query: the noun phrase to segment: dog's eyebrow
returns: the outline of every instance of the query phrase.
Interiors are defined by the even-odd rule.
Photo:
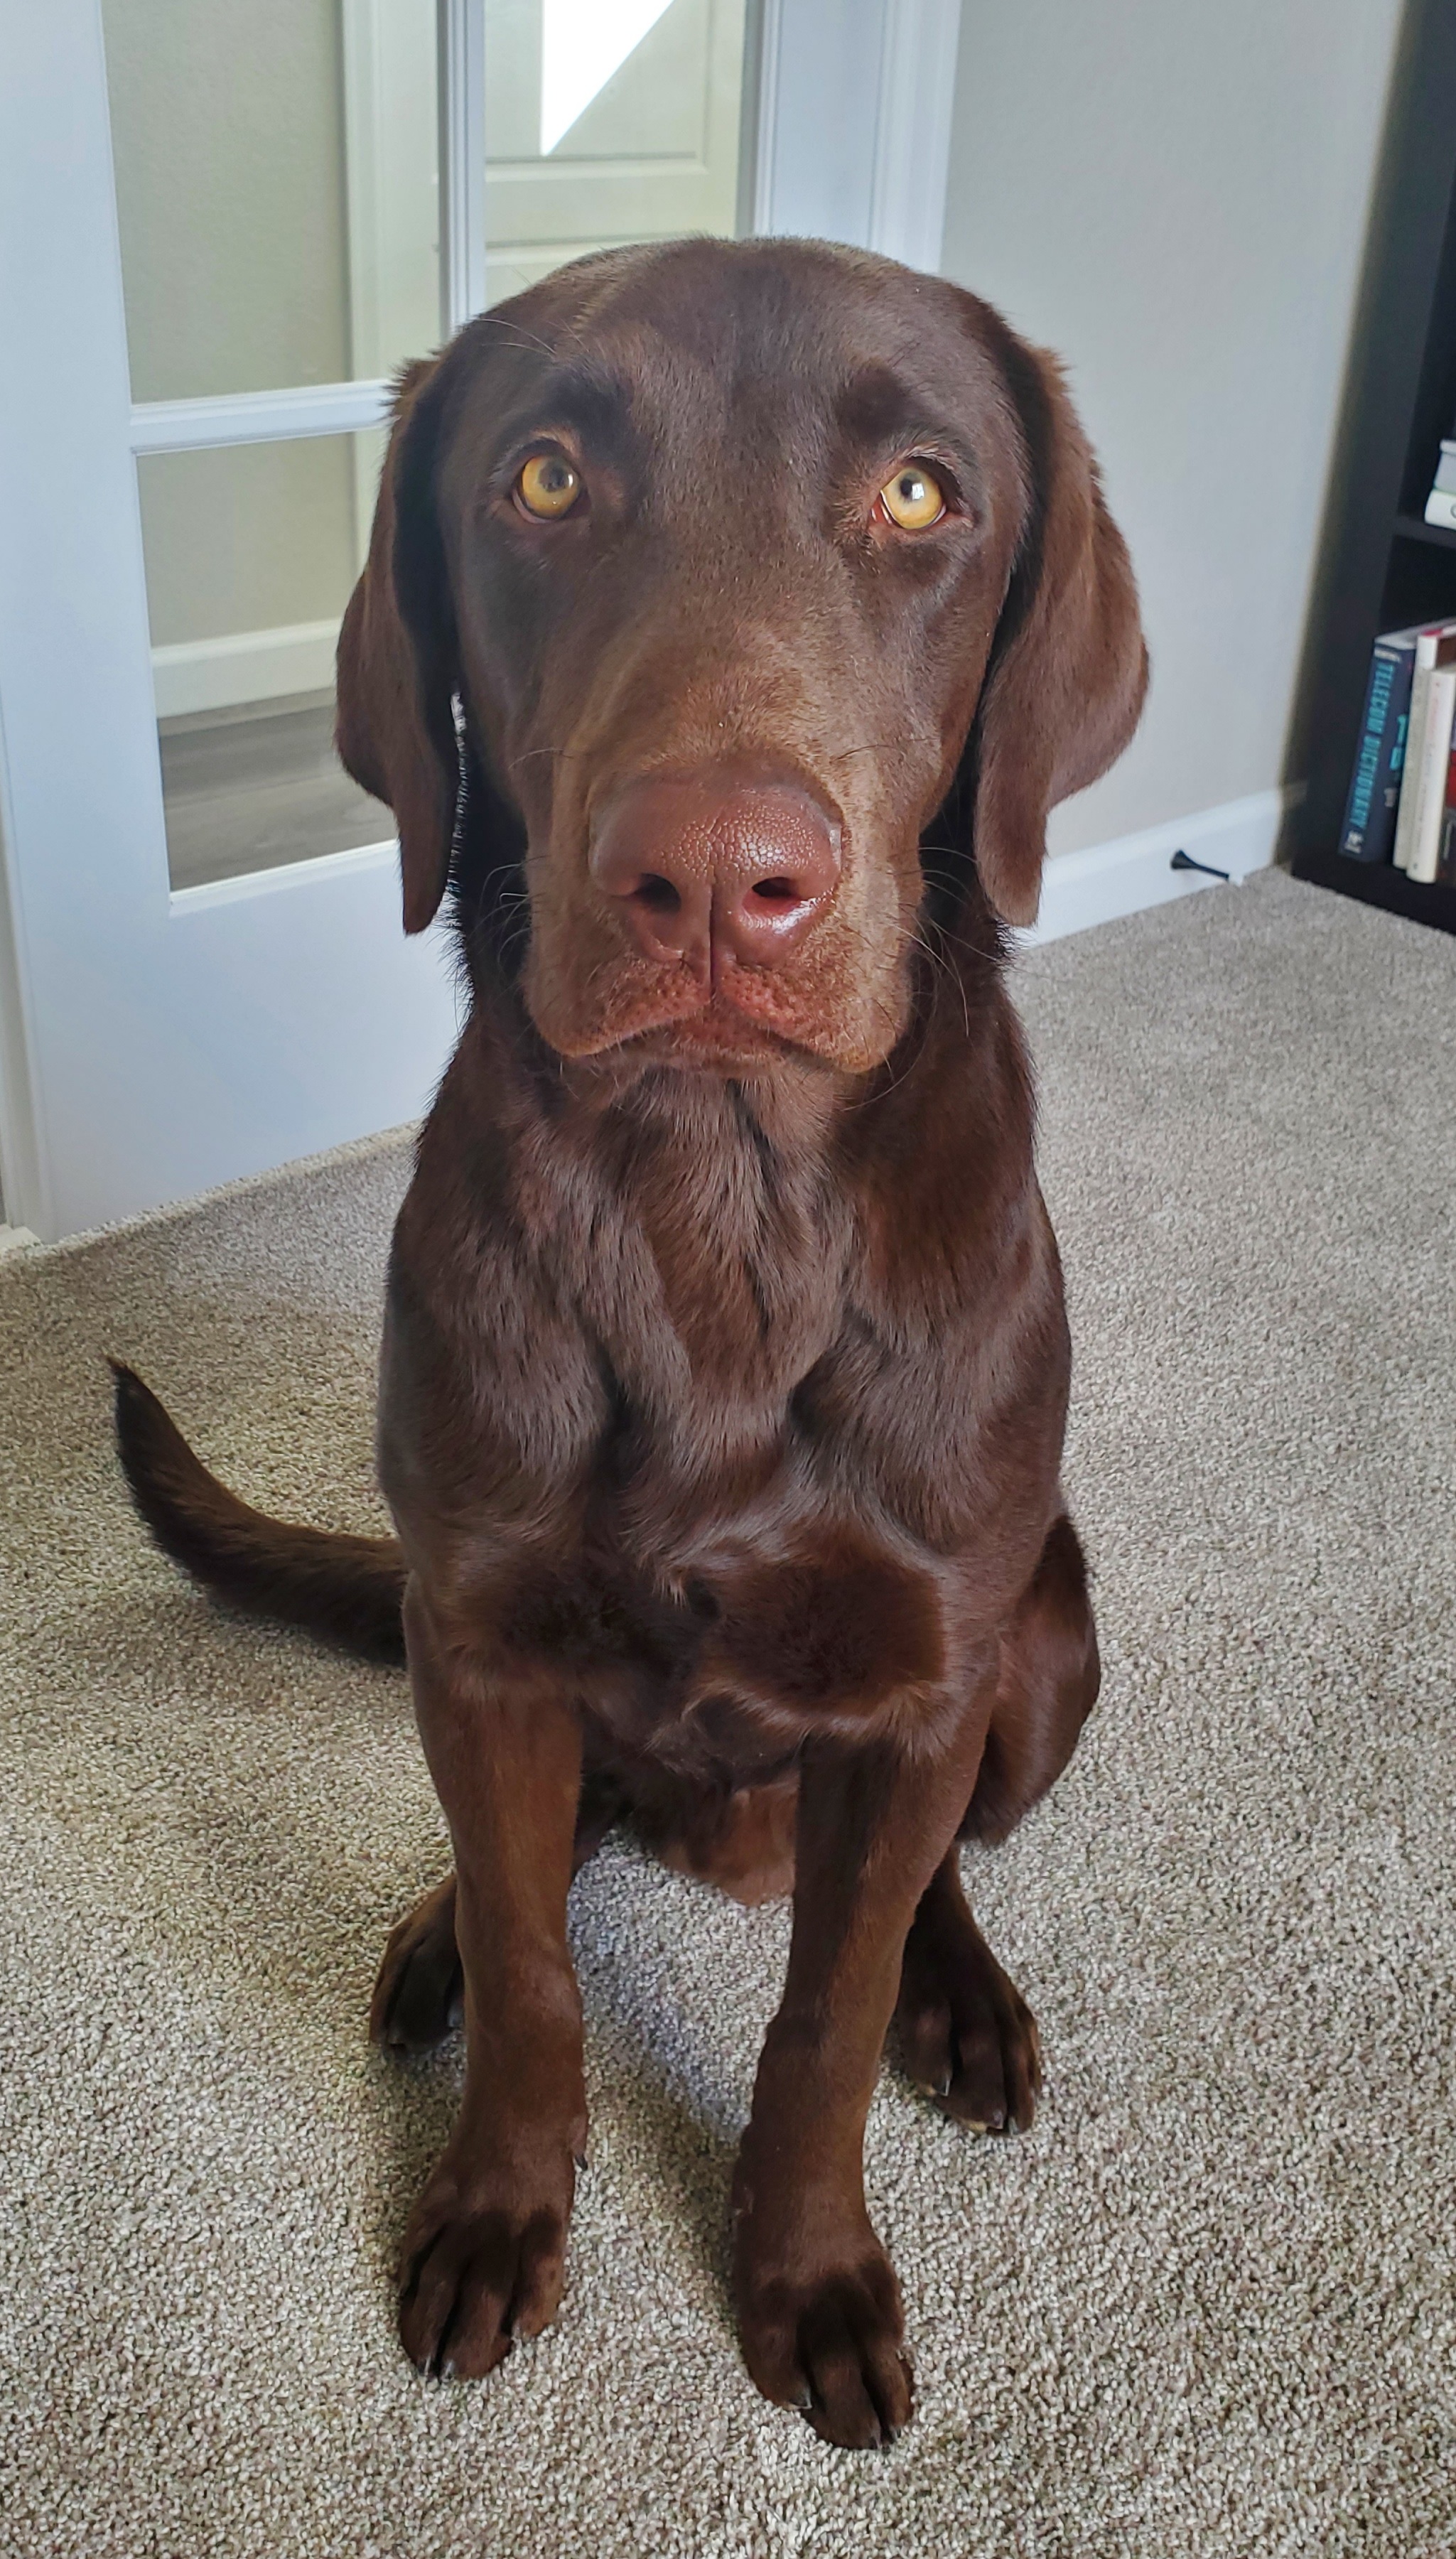
[[[924,443],[946,450],[974,469],[975,453],[961,425],[930,411],[923,394],[882,362],[862,366],[839,390],[833,407],[840,436],[848,445],[876,452]]]
[[[503,426],[512,440],[538,423],[543,428],[556,425],[572,428],[590,441],[620,430],[631,404],[630,384],[610,369],[579,361],[557,365],[542,373]]]

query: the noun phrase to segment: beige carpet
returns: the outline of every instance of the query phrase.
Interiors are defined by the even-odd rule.
[[[108,1457],[105,1349],[135,1359],[218,1465],[256,1500],[336,1524],[370,1522],[369,1396],[381,1252],[406,1165],[399,1142],[366,1148],[82,1248],[0,1264],[6,1574],[0,1663],[4,2081],[0,2547],[17,2558],[598,2559],[660,2551],[764,2559],[1101,2559],[1456,2551],[1456,944],[1274,877],[1053,946],[1019,970],[1043,1077],[1045,1178],[1067,1257],[1079,1353],[1072,1482],[1099,1576],[1105,1701],[1055,1798],[970,1882],[989,1936],[1042,2018],[1050,2087],[1036,2131],[1008,2145],[968,2139],[888,2078],[870,2124],[870,2197],[905,2280],[921,2415],[890,2456],[839,2455],[755,2398],[739,2365],[723,2289],[729,2160],[786,1943],[783,1912],[746,1913],[610,1847],[575,1894],[595,2129],[560,2327],[482,2387],[421,2384],[394,2346],[387,2264],[414,2188],[449,2120],[460,2055],[410,2072],[376,2059],[362,2032],[370,1975],[389,1923],[446,1861],[401,1683],[218,1615],[144,1547]]]

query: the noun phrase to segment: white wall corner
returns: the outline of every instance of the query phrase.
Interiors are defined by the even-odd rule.
[[[868,246],[915,267],[938,272],[943,253],[960,20],[960,0],[885,0]]]
[[[1206,872],[1173,870],[1172,855],[1180,849],[1212,870],[1227,872],[1234,886],[1272,863],[1286,813],[1300,795],[1297,788],[1274,788],[1105,842],[1050,858],[1046,868],[1037,923],[1015,938],[1026,948],[1225,884]]]

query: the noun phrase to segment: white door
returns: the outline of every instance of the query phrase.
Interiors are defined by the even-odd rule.
[[[404,941],[388,816],[344,777],[330,748],[333,642],[367,530],[390,371],[478,310],[586,247],[688,230],[817,230],[933,264],[939,249],[959,0],[0,0],[0,1169],[5,1217],[50,1236],[77,1231],[412,1118],[424,1106],[455,1034],[455,991],[446,930]]]

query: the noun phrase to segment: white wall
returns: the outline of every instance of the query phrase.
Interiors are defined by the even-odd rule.
[[[944,270],[996,303],[1017,328],[1064,355],[1139,575],[1155,675],[1145,722],[1121,765],[1053,821],[1053,849],[1081,847],[1270,789],[1279,782],[1400,0],[964,0]]]

